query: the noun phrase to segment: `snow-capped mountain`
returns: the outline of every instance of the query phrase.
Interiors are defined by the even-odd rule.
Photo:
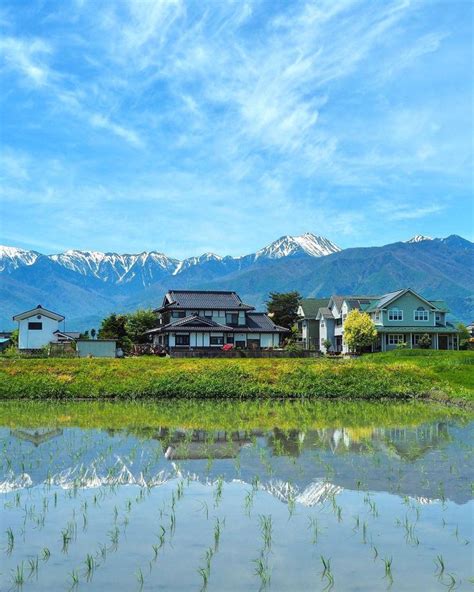
[[[49,256],[49,258],[62,266],[84,275],[90,275],[107,282],[124,283],[131,281],[138,276],[142,279],[143,285],[148,285],[157,276],[173,272],[179,263],[177,259],[172,259],[161,253],[153,251],[136,254],[128,254],[106,253],[91,251],[69,250],[63,253]]]
[[[222,256],[209,252],[202,255],[188,258],[181,261],[155,251],[130,254],[106,253],[95,251],[68,250],[60,254],[42,255],[34,251],[26,251],[12,247],[0,247],[0,271],[10,271],[26,265],[32,265],[39,259],[46,259],[55,263],[62,267],[88,277],[93,277],[108,283],[123,284],[139,281],[143,286],[147,286],[166,275],[177,276],[189,270],[212,262],[218,264],[225,262],[226,271],[241,269],[259,260],[270,260],[299,255],[314,257],[319,257],[338,252],[340,248],[326,238],[307,233],[301,236],[284,236],[252,254],[241,257]]]
[[[200,265],[207,262],[213,261],[220,262],[224,258],[220,256],[213,253],[204,253],[202,256],[191,257],[179,262],[172,273],[172,275],[176,275],[192,267]]]
[[[257,251],[254,256],[254,260],[264,258],[273,259],[277,259],[294,255],[305,254],[314,257],[324,256],[341,251],[339,247],[326,238],[309,233],[299,236],[285,236],[281,237],[267,246]]]
[[[18,248],[0,245],[0,271],[11,271],[19,267],[33,265],[40,255],[38,252],[25,250]]]
[[[417,243],[426,241],[430,241],[435,240],[431,237],[422,235],[415,235],[410,239],[404,242],[409,243]]]
[[[284,236],[254,253],[237,257],[208,253],[181,261],[155,251],[132,254],[105,253],[71,250],[56,255],[47,255],[12,247],[0,247],[0,330],[13,327],[12,317],[22,311],[30,309],[39,303],[66,316],[69,330],[97,327],[107,314],[157,306],[167,289],[236,290],[244,301],[262,310],[270,292],[286,292],[295,290],[305,297],[324,297],[336,293],[381,293],[409,286],[427,297],[445,299],[454,317],[462,322],[470,322],[474,314],[474,272],[472,267],[474,244],[456,235],[433,239],[415,237],[409,243],[400,241],[380,247],[358,247],[342,251],[329,240],[308,233],[301,236]]]

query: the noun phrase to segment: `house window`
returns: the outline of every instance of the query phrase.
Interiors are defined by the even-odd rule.
[[[397,308],[392,308],[394,309],[389,309],[388,314],[388,320],[391,321],[402,321],[403,319],[403,311]]]
[[[28,330],[42,330],[42,322],[29,322],[28,325]]]
[[[226,316],[226,323],[230,325],[237,325],[238,323],[238,313],[227,313]]]
[[[379,320],[380,322],[380,311],[378,311],[374,313],[374,321],[378,322]]]
[[[174,318],[183,318],[186,316],[186,312],[184,311],[172,311],[171,315],[173,319]]]
[[[204,313],[204,317],[207,319],[212,319],[212,311],[205,311]]]
[[[442,317],[441,313],[436,313],[436,322],[442,322]]]
[[[423,334],[413,334],[413,341],[412,341],[414,346],[418,346],[420,340]]]
[[[417,321],[428,321],[429,319],[429,312],[422,307],[418,307],[414,312],[414,320]]]
[[[325,326],[324,320],[321,320],[320,324],[322,328],[323,327]]]
[[[210,336],[210,345],[222,345],[224,344],[224,340],[223,336]]]
[[[234,335],[232,334],[227,334],[226,341],[227,344],[234,344]]]
[[[246,344],[244,340],[238,340],[236,341],[235,342],[235,347],[238,348],[245,348]]]
[[[189,334],[182,334],[180,335],[176,335],[175,340],[175,345],[178,346],[189,346],[190,344],[190,338]]]
[[[391,345],[397,345],[403,343],[404,343],[404,335],[402,334],[389,334],[388,337],[388,344]]]

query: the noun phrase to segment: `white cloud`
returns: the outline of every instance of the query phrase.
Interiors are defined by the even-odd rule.
[[[11,69],[20,71],[26,79],[31,83],[39,87],[47,85],[51,77],[51,72],[44,60],[52,51],[50,44],[41,39],[22,39],[9,36],[0,39],[0,52],[3,54],[6,66]]]

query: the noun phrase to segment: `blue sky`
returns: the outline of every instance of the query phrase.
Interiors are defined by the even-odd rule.
[[[473,240],[472,69],[472,3],[468,1],[381,1],[326,0],[310,2],[256,1],[113,0],[3,1],[1,9],[1,202],[0,243],[52,253],[71,248],[126,252],[155,249],[180,258],[208,251],[236,255],[250,252],[282,235],[312,232],[326,236],[343,247],[384,244],[420,233],[441,237],[455,232]]]

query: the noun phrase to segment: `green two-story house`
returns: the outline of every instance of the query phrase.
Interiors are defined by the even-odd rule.
[[[326,306],[320,308],[316,317],[319,323],[320,350],[325,351],[323,344],[328,339],[331,343],[330,351],[347,352],[348,348],[344,341],[344,322],[350,310],[357,309],[370,315],[377,330],[377,337],[371,349],[373,351],[387,351],[403,344],[410,349],[419,347],[419,340],[423,335],[428,334],[432,349],[443,350],[459,349],[458,329],[445,318],[449,310],[445,302],[440,300],[428,300],[411,289],[407,288],[388,293],[380,296],[332,296]]]
[[[320,350],[320,345],[319,322],[317,319],[318,312],[320,308],[327,306],[329,298],[324,298],[320,299],[314,298],[305,298],[300,301],[297,313],[299,318],[298,317],[297,325],[300,343],[305,349],[314,350]]]

